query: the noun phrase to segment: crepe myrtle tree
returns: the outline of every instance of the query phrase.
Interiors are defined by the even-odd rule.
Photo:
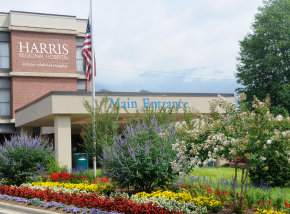
[[[286,159],[290,162],[289,154],[290,148],[290,118],[285,118],[280,115],[276,117],[270,113],[270,99],[268,95],[262,102],[255,97],[252,103],[253,110],[249,112],[245,103],[246,97],[245,93],[238,96],[240,107],[236,108],[235,104],[229,102],[220,96],[209,101],[210,105],[210,116],[207,116],[194,109],[190,110],[199,116],[194,125],[190,127],[185,125],[177,127],[182,136],[172,147],[174,151],[177,151],[177,160],[172,161],[173,172],[179,172],[180,177],[184,179],[186,177],[186,173],[182,171],[185,165],[192,167],[207,167],[209,162],[215,162],[218,156],[229,161],[233,161],[235,170],[234,181],[232,185],[233,193],[233,204],[234,212],[239,213],[243,212],[248,179],[249,170],[253,170],[257,165],[263,165],[263,170],[268,170],[268,166],[264,163],[266,159],[274,156]],[[242,171],[241,184],[241,191],[239,195],[236,190],[237,182],[237,171],[239,167]],[[246,167],[242,168],[238,163],[242,161],[246,163]]]

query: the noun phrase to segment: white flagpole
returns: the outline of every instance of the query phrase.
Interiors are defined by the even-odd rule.
[[[93,6],[93,0],[90,0],[90,16],[91,34],[91,43],[92,63],[92,98],[92,102],[94,117],[92,126],[93,132],[92,130],[93,138],[94,147],[96,147],[95,129],[94,118],[95,120],[95,75],[94,77],[95,71],[95,61],[94,48],[93,37],[94,35],[93,30],[94,32],[93,23],[93,12],[92,14]],[[93,161],[94,177],[96,177],[96,157],[97,156],[93,157]]]

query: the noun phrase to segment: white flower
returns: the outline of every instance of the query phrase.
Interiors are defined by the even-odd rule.
[[[218,148],[214,148],[214,152],[215,154],[218,150]]]
[[[264,161],[267,159],[263,156],[260,156],[260,158],[263,162]]]
[[[180,182],[186,181],[185,180],[187,176],[187,174],[183,172],[179,172],[179,178]]]
[[[271,144],[272,142],[272,140],[267,140],[267,144]]]
[[[239,102],[241,102],[245,100],[246,100],[247,96],[245,93],[241,93],[243,94],[239,94],[236,98],[237,98]]]
[[[275,120],[278,121],[282,121],[283,120],[283,116],[281,115],[277,115],[279,116],[275,117]]]

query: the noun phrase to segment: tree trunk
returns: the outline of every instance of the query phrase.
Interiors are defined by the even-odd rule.
[[[236,194],[236,190],[237,176],[237,169],[238,165],[236,161],[235,162],[235,174],[233,188],[232,186],[234,197],[234,207],[237,208],[238,206]]]

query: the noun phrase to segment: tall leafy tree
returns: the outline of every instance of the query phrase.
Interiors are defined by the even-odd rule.
[[[287,114],[290,110],[290,88],[289,84],[290,80],[290,0],[266,0],[268,1],[263,1],[264,5],[258,8],[258,12],[255,16],[254,22],[252,24],[253,33],[248,33],[242,41],[240,41],[240,49],[237,67],[237,82],[245,87],[235,89],[239,95],[243,93],[247,94],[247,104],[249,108],[253,108],[251,102],[255,94],[260,100],[269,94],[272,103],[271,110],[274,114]]]

